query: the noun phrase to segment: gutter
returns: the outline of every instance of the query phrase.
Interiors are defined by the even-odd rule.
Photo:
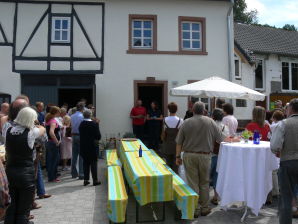
[[[234,5],[234,0],[230,0],[230,2],[231,4],[227,14],[227,33],[228,51],[228,63],[229,77],[229,81],[233,81],[233,73],[232,68],[233,68],[232,64],[233,60],[232,59],[233,46],[234,40],[233,42],[229,39],[231,39],[231,34],[232,30],[231,23],[232,10]]]

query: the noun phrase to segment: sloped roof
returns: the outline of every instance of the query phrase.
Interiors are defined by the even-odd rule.
[[[243,50],[246,51],[252,51],[255,55],[256,53],[271,54],[276,54],[286,56],[298,57],[298,32],[292,31],[288,31],[286,30],[260,26],[234,23],[234,30],[235,44]]]

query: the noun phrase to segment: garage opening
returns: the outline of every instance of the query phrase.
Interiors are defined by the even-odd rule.
[[[91,89],[80,89],[76,88],[66,89],[60,88],[62,89],[58,89],[58,102],[59,106],[61,106],[65,104],[68,104],[69,108],[74,107],[75,107],[78,102],[82,99],[84,99],[87,101],[86,105],[91,104],[93,104],[93,90]]]

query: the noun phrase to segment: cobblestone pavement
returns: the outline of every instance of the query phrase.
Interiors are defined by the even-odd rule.
[[[31,213],[35,216],[34,223],[37,224],[105,224],[109,223],[106,212],[107,190],[107,186],[105,162],[104,160],[99,160],[99,174],[102,185],[95,187],[91,185],[83,188],[83,181],[71,179],[69,172],[62,173],[62,182],[53,184],[46,181],[46,192],[53,195],[50,199],[36,200],[42,205],[41,209],[35,210]],[[166,219],[165,224],[175,223],[198,224],[238,224],[243,213],[243,211],[224,211],[217,207],[213,208],[212,213],[206,217],[200,217],[196,220],[192,221],[174,221],[174,207],[173,203],[166,203]],[[276,204],[276,200],[273,205],[269,207],[265,207],[261,210],[261,214],[257,217],[250,214],[246,220],[246,224],[277,224],[278,222]],[[135,201],[132,194],[130,194],[129,199],[127,215],[127,223],[131,224],[136,223],[135,206]],[[145,219],[152,214],[151,208],[141,209],[141,213],[140,217]],[[293,224],[298,224],[298,219],[293,220]],[[158,209],[157,213],[162,209]]]

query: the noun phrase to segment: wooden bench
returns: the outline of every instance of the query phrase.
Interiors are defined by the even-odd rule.
[[[173,180],[174,196],[174,200],[178,210],[181,211],[181,217],[178,218],[181,219],[186,219],[190,220],[194,219],[194,212],[198,205],[198,201],[199,197],[197,193],[192,190],[172,169],[166,165],[165,165],[169,171],[173,174]]]
[[[125,223],[126,217],[126,212],[128,200],[128,196],[127,195],[123,177],[122,171],[120,166],[109,166],[108,169],[108,202],[107,206],[108,216],[110,220],[110,223]]]
[[[117,150],[115,149],[109,149],[111,150],[106,150],[106,159],[108,168],[110,166],[118,166],[122,167],[122,164],[118,157],[117,152]]]

